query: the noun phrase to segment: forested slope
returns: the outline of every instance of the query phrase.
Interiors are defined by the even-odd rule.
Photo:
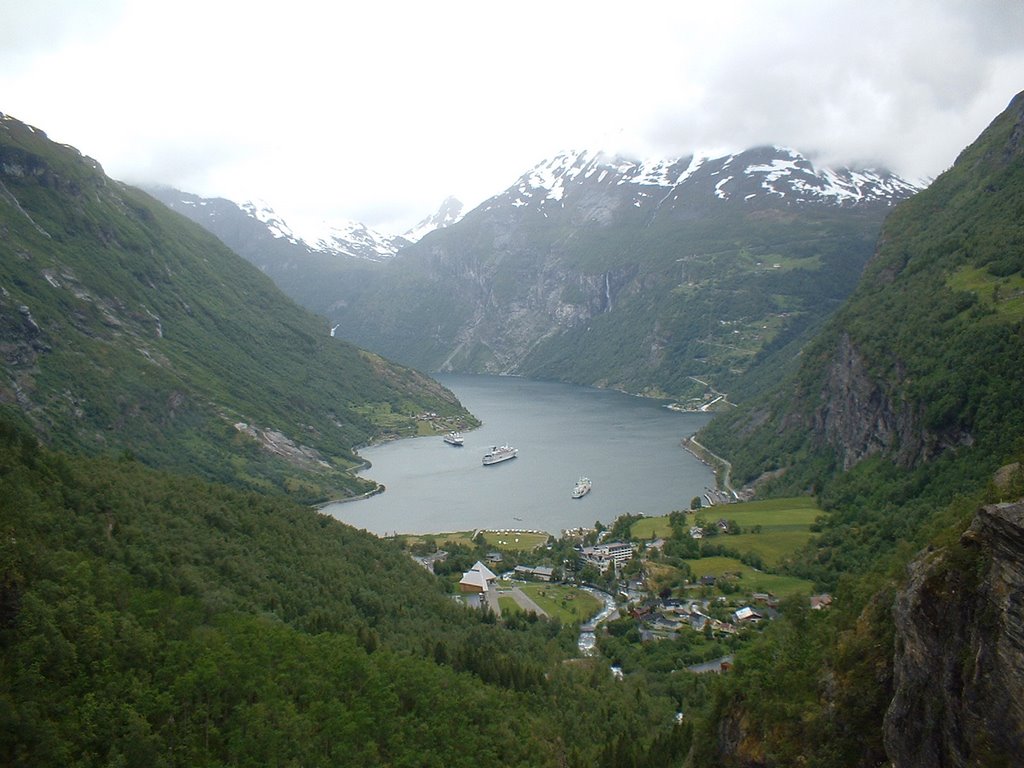
[[[0,115],[0,402],[15,412],[52,446],[112,454],[127,450],[149,464],[312,500],[353,493],[372,486],[346,472],[358,462],[351,449],[389,432],[415,433],[414,414],[424,411],[468,417],[452,395],[430,379],[330,337],[326,323],[295,306],[261,273],[206,232],[143,193],[106,177],[97,163],[9,116]]]
[[[716,419],[699,439],[733,461],[734,481],[755,482],[762,493],[796,490],[815,493],[827,513],[818,523],[819,536],[788,568],[836,594],[828,617],[793,610],[736,658],[735,674],[723,680],[695,742],[696,765],[785,766],[801,762],[820,766],[935,765],[920,755],[930,754],[950,765],[1013,765],[1019,755],[1021,718],[1005,708],[1006,689],[1017,699],[1024,694],[1010,672],[1024,657],[1019,637],[1019,606],[1006,596],[1017,591],[1020,534],[991,533],[994,504],[1019,500],[1024,492],[1024,170],[1024,97],[1022,93],[929,189],[899,206],[884,224],[878,248],[852,298],[802,352],[799,370],[767,395]],[[979,682],[984,674],[996,675],[988,687]],[[890,727],[882,739],[887,709]]]
[[[504,624],[453,603],[425,571],[393,546],[289,502],[156,472],[128,459],[94,460],[53,454],[5,421],[0,426],[0,695],[0,763],[25,766],[174,765],[315,765],[498,766],[615,765],[625,755],[639,764],[686,752],[689,731],[675,726],[673,702],[633,684],[616,684],[603,663],[561,663],[575,652],[575,636],[555,623],[517,620]]]

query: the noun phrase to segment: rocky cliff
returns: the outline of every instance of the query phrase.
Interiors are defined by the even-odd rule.
[[[899,359],[892,360],[893,378],[887,381],[872,376],[863,356],[849,334],[842,332],[837,341],[834,354],[828,367],[812,423],[812,431],[837,453],[842,469],[847,470],[863,459],[879,453],[890,456],[901,466],[908,467],[933,459],[948,448],[972,444],[972,433],[961,429],[929,430],[924,427],[924,406],[906,396],[903,384],[907,377],[905,364]]]
[[[981,509],[957,546],[927,553],[910,565],[908,584],[895,604],[896,645],[894,671],[895,694],[885,718],[885,744],[896,768],[942,768],[946,766],[1017,766],[1024,751],[1024,524],[1024,502],[987,506]]]

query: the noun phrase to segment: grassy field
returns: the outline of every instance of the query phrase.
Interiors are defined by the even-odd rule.
[[[801,595],[810,595],[813,589],[811,582],[796,578],[759,572],[735,559],[724,557],[708,557],[686,561],[692,570],[695,578],[711,575],[719,579],[730,574],[737,576],[734,583],[738,585],[744,593],[767,592],[780,597],[796,594]]]
[[[753,552],[760,555],[766,566],[773,567],[808,541],[812,535],[810,526],[822,512],[811,498],[796,498],[774,499],[704,508],[696,513],[687,513],[687,525],[694,525],[698,516],[711,523],[722,518],[735,521],[742,530],[741,534],[710,538],[705,541],[726,546],[744,554]],[[642,518],[633,525],[631,533],[634,538],[645,539],[670,535],[668,516]],[[760,526],[760,533],[753,533],[754,526]]]
[[[430,542],[435,544],[439,549],[443,549],[447,546],[460,545],[471,547],[475,546],[472,537],[476,531],[464,531],[462,532],[455,532],[435,534],[401,535],[400,537],[404,542],[406,547],[411,547],[417,544]]]
[[[960,268],[947,279],[947,285],[954,290],[973,292],[979,299],[982,305],[995,310],[999,319],[1003,321],[1012,321],[1024,318],[1024,278],[1018,274],[1005,277],[994,276],[985,269],[965,266]]]
[[[564,623],[585,622],[594,616],[602,607],[601,601],[587,592],[574,587],[544,583],[529,583],[518,586],[550,617],[558,618]],[[505,610],[504,598],[499,598],[499,605]]]
[[[442,549],[446,546],[459,545],[470,547],[477,546],[473,539],[474,534],[482,534],[486,546],[491,549],[509,551],[532,551],[547,543],[549,534],[526,531],[492,531],[482,530],[431,534],[401,535],[407,548],[419,543],[431,542]]]
[[[546,544],[549,537],[549,533],[517,530],[511,530],[495,531],[483,530],[482,533],[488,547],[501,550],[518,551],[531,551]]]

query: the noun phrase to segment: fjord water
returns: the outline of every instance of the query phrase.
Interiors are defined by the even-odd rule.
[[[327,506],[323,511],[354,526],[381,535],[514,528],[542,530],[558,535],[566,528],[607,524],[625,513],[658,515],[689,507],[691,499],[715,484],[712,471],[681,447],[681,440],[693,434],[711,418],[707,414],[681,413],[667,409],[662,402],[611,391],[510,377],[438,374],[435,378],[455,393],[464,406],[484,423],[479,429],[464,432],[465,444],[461,449],[444,443],[440,436],[409,438],[363,449],[359,454],[372,464],[363,474],[383,484],[388,490],[369,499]],[[519,449],[518,458],[484,467],[480,458],[489,447],[507,443]],[[593,490],[581,499],[571,499],[571,489],[581,475],[593,481]]]

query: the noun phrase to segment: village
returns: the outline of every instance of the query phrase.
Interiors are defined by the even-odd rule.
[[[609,528],[580,528],[564,531],[559,539],[540,531],[513,529],[474,532],[461,543],[451,541],[428,552],[422,543],[414,556],[426,569],[447,580],[454,600],[500,617],[520,611],[579,625],[582,634],[596,633],[598,645],[611,634],[642,644],[674,640],[702,644],[709,649],[731,649],[748,633],[777,618],[786,605],[804,605],[814,612],[829,608],[832,596],[814,592],[811,583],[780,573],[770,573],[782,562],[778,548],[807,542],[817,511],[801,502],[789,505],[780,502],[729,505],[729,519],[704,519],[702,509],[656,518],[623,517]],[[693,664],[693,671],[720,671],[721,665]]]

